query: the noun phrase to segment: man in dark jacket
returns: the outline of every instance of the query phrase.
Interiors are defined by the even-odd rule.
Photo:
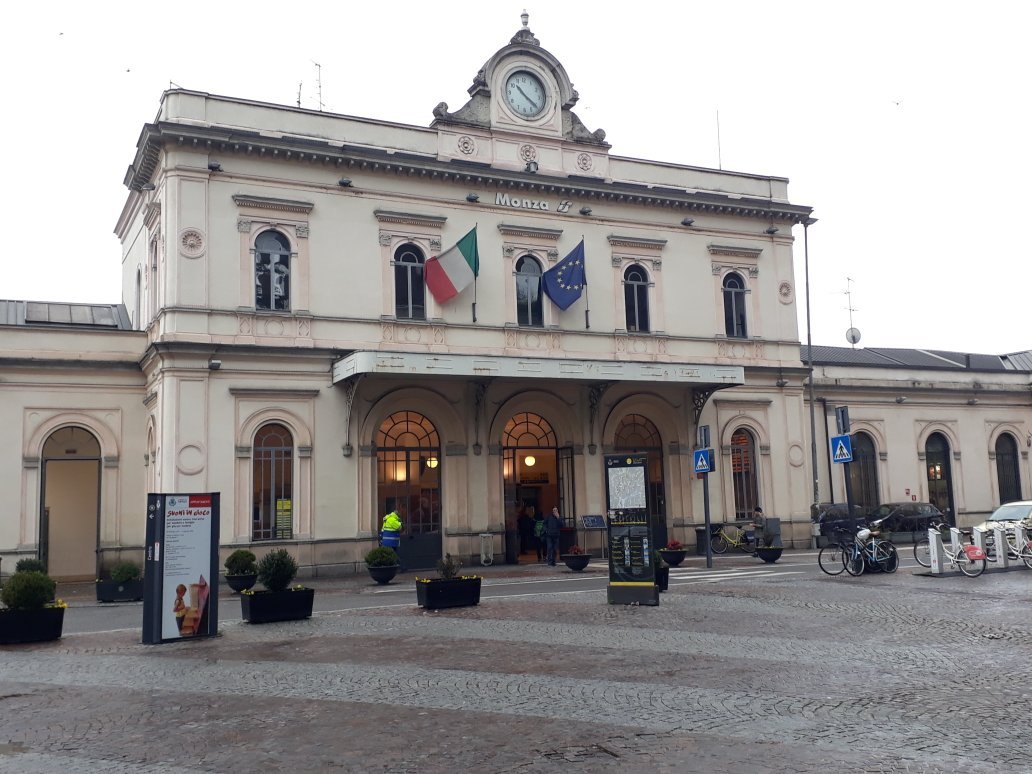
[[[548,565],[552,566],[556,566],[558,553],[558,547],[562,523],[559,516],[558,507],[552,509],[551,513],[545,517],[543,530],[546,543],[546,556]]]

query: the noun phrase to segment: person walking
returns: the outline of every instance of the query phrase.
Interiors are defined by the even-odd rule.
[[[554,507],[549,515],[545,517],[543,528],[546,544],[546,556],[548,565],[552,566],[556,566],[558,553],[558,547],[562,523],[559,514],[558,508]]]
[[[544,539],[544,519],[542,515],[536,511],[536,507],[533,504],[529,504],[526,511],[533,521],[533,533],[535,549],[538,563],[544,560],[545,537]]]

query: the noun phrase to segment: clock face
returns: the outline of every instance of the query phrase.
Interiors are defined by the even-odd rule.
[[[525,70],[519,70],[509,76],[505,85],[505,97],[508,104],[513,111],[524,118],[533,118],[542,113],[546,105],[547,96],[544,86],[538,77]]]

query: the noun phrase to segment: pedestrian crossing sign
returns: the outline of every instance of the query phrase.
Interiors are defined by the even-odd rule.
[[[695,474],[704,474],[712,472],[712,449],[698,449],[693,451],[693,466]]]
[[[853,455],[851,445],[851,436],[847,435],[833,436],[830,442],[831,444],[832,458],[835,463],[848,463],[853,461]]]

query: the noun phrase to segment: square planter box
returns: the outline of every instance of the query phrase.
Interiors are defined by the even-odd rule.
[[[144,593],[144,582],[142,578],[120,583],[112,580],[101,580],[96,582],[96,599],[101,602],[124,602],[142,600]]]
[[[0,610],[0,645],[41,642],[59,639],[62,635],[65,607],[45,607],[37,610],[24,610],[8,609]]]
[[[469,577],[471,578],[431,579],[427,581],[417,580],[416,584],[417,598],[417,604],[426,609],[435,609],[476,605],[480,602],[481,582],[481,577]]]
[[[287,590],[279,592],[263,591],[240,595],[242,620],[253,624],[304,619],[311,617],[314,601],[314,589],[303,588],[298,590]]]

